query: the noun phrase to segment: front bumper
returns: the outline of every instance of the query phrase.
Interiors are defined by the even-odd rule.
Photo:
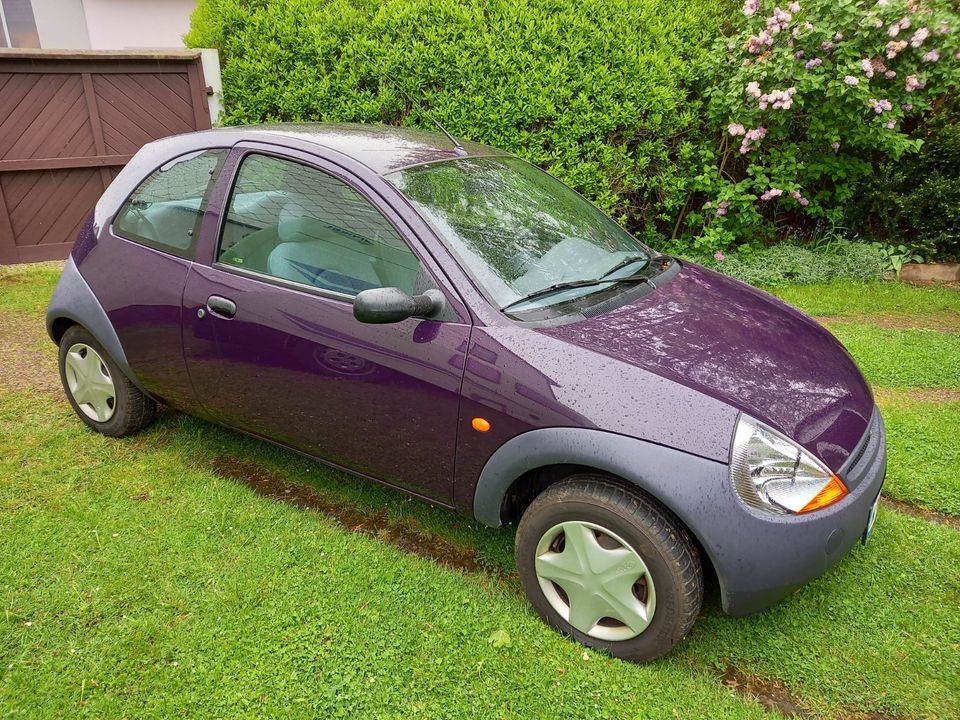
[[[709,535],[724,540],[716,544],[701,535],[701,540],[714,563],[721,586],[723,608],[730,615],[748,615],[770,607],[801,585],[819,576],[836,564],[863,536],[873,504],[880,492],[886,474],[886,446],[884,424],[876,407],[865,436],[838,473],[850,491],[847,497],[834,505],[808,515],[794,516],[765,515],[747,508],[729,491],[737,507],[730,509],[736,519],[725,538],[713,528]]]

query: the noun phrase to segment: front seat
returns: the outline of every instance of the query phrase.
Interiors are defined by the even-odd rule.
[[[291,203],[281,210],[277,227],[277,244],[267,257],[267,270],[273,276],[336,292],[354,295],[363,290],[383,286],[372,261],[375,243],[323,220],[308,216],[300,206]]]

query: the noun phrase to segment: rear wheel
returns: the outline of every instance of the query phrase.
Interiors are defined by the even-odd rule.
[[[704,583],[698,552],[688,532],[669,512],[648,499],[598,475],[576,475],[551,486],[535,498],[522,517],[516,536],[516,558],[522,584],[533,606],[547,623],[585,645],[627,660],[648,661],[666,654],[689,632],[700,610]]]
[[[75,325],[67,330],[61,339],[59,349],[59,364],[61,380],[69,402],[81,420],[98,432],[109,436],[118,437],[135,433],[150,424],[156,415],[157,404],[138,389],[124,374],[93,336],[83,326]]]

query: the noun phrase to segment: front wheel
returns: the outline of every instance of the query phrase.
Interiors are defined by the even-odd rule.
[[[82,326],[74,325],[67,330],[61,339],[59,349],[59,367],[62,384],[70,404],[81,420],[97,432],[114,437],[120,437],[138,432],[151,423],[157,412],[157,403],[140,391],[124,374],[95,338]]]
[[[689,632],[700,611],[704,581],[698,551],[687,530],[667,511],[645,497],[598,475],[576,475],[547,488],[532,502],[523,515],[516,534],[516,559],[522,584],[534,608],[548,624],[584,644],[630,661],[650,661],[667,653]]]

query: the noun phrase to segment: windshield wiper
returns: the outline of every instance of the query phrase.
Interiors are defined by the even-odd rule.
[[[513,307],[563,290],[605,284],[616,284],[630,282],[644,282],[656,290],[657,286],[654,281],[641,272],[620,278],[603,278],[563,282],[551,285],[536,291],[509,303],[501,308],[501,311],[506,311]]]
[[[635,255],[626,257],[604,273],[599,279],[603,279],[628,266],[638,262],[645,261],[644,268],[650,263],[650,257],[647,255]]]
[[[506,311],[513,307],[563,290],[597,285],[601,284],[621,282],[620,280],[599,278],[601,279],[592,279],[561,282],[540,289],[507,304],[499,309],[502,311]]]

